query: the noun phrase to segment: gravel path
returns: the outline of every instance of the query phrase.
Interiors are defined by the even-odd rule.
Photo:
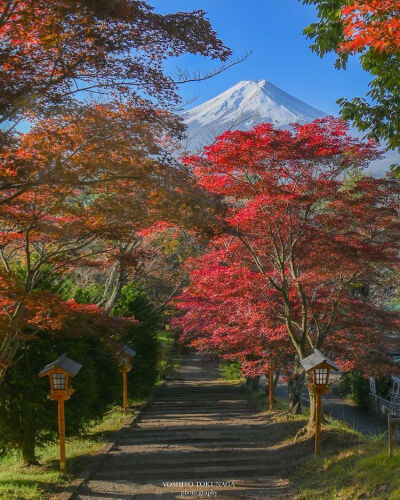
[[[249,406],[244,388],[228,384],[221,380],[217,369],[214,365],[205,363],[199,354],[187,357],[180,370],[177,379],[169,381],[161,390],[155,401],[150,404],[140,421],[129,428],[113,449],[107,455],[99,468],[89,482],[81,487],[75,499],[89,500],[100,499],[104,500],[200,498],[292,499],[289,482],[284,473],[285,456],[279,446],[277,436],[271,431],[275,428],[265,416],[257,415]]]

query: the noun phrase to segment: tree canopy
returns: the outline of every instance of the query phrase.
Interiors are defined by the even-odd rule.
[[[167,58],[191,53],[225,61],[231,52],[217,37],[203,11],[181,12],[164,15],[155,13],[152,7],[142,0],[92,1],[54,0],[50,2],[43,0],[0,0],[0,86],[1,90],[0,107],[0,123],[10,126],[22,117],[41,115],[45,112],[64,105],[83,93],[98,96],[116,94],[128,97],[145,95],[158,99],[165,108],[179,99],[173,78],[164,72],[163,63]]]
[[[183,329],[183,336],[201,349],[217,351],[227,358],[240,360],[248,374],[261,374],[269,365],[292,369],[296,359],[303,359],[314,347],[335,353],[343,369],[356,369],[366,374],[383,374],[393,366],[388,356],[391,332],[398,328],[399,316],[386,310],[381,284],[390,270],[397,270],[399,263],[400,225],[399,221],[400,191],[397,179],[376,179],[364,177],[349,187],[343,180],[343,174],[350,168],[367,166],[378,154],[374,142],[361,142],[347,135],[347,125],[338,119],[326,118],[304,125],[295,125],[293,132],[274,129],[270,124],[259,125],[249,132],[228,132],[219,137],[215,144],[205,148],[204,156],[190,157],[185,160],[192,165],[201,185],[225,198],[229,207],[225,220],[227,227],[225,235],[213,237],[205,254],[189,261],[191,282],[176,303],[183,312],[174,322]]]
[[[400,58],[399,35],[400,31],[399,10],[399,2],[391,0],[366,0],[362,1],[332,0],[303,0],[303,4],[310,4],[316,6],[319,21],[309,26],[303,31],[312,42],[311,47],[321,57],[331,52],[337,53],[336,68],[346,68],[350,55],[357,54],[364,70],[371,74],[370,88],[366,96],[357,96],[350,100],[342,98],[338,101],[341,107],[341,116],[346,120],[352,121],[359,130],[365,131],[368,136],[385,143],[394,150],[400,146],[400,140],[398,132],[400,128]]]

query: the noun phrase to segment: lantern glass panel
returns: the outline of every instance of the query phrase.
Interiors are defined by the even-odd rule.
[[[328,384],[328,380],[329,370],[326,368],[318,368],[316,369],[315,370],[315,384],[318,385],[326,385]]]
[[[54,373],[53,375],[52,373],[52,378],[54,390],[65,390],[65,374],[61,373]]]

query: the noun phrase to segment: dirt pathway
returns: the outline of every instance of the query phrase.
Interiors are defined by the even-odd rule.
[[[131,499],[220,498],[274,499],[293,498],[290,493],[289,482],[284,476],[284,454],[273,445],[276,438],[273,434],[275,427],[265,416],[257,415],[249,406],[244,388],[228,384],[221,380],[216,366],[205,364],[201,355],[193,355],[185,360],[176,379],[164,386],[155,400],[147,409],[140,421],[127,430],[124,436],[105,458],[100,468],[86,485],[82,486],[75,498],[84,500],[105,499],[126,500]]]

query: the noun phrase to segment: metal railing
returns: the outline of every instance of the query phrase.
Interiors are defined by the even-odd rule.
[[[370,397],[375,414],[383,416],[390,415],[396,417],[396,416],[400,417],[400,400],[397,398],[393,400],[386,399],[376,394],[370,394]]]
[[[377,394],[375,381],[371,376],[370,381],[370,392],[369,396],[375,415],[383,417],[387,416],[388,426],[388,434],[389,456],[393,456],[393,440],[400,441],[400,429],[398,426],[394,427],[394,423],[400,423],[400,379],[396,376],[392,375],[392,385],[388,392],[389,399],[383,398]]]

